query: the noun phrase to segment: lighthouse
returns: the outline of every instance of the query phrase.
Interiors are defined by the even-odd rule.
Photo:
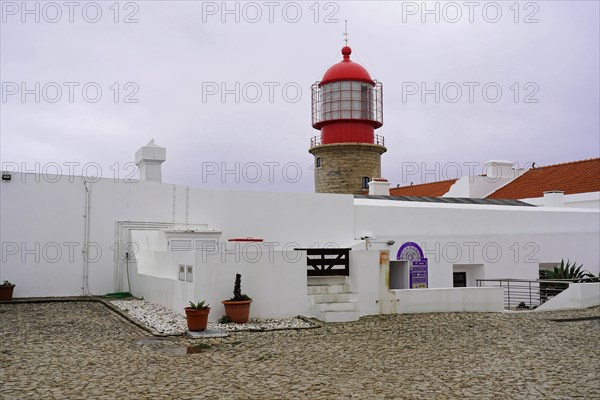
[[[352,49],[346,45],[342,49],[343,60],[327,69],[321,81],[312,84],[312,128],[319,130],[320,134],[312,138],[309,151],[314,157],[315,193],[335,193],[358,194],[368,190],[368,181],[381,176],[381,155],[387,151],[383,137],[375,134],[375,130],[383,126],[383,107],[382,84],[372,79],[368,71],[359,64],[350,60]]]

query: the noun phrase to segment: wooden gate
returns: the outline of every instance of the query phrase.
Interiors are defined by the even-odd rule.
[[[349,276],[349,254],[350,248],[298,248],[294,250],[307,251],[307,276]]]

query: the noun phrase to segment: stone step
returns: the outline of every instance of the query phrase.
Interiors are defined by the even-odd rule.
[[[314,277],[307,277],[307,286],[322,285],[329,285],[344,284],[348,284],[349,280],[348,276],[318,276]]]
[[[317,285],[313,285],[307,286],[307,293],[310,295],[335,294],[348,293],[350,292],[350,286],[347,284],[321,284]]]
[[[310,307],[315,318],[325,322],[342,322],[357,321],[359,318],[359,314],[356,310],[356,301],[357,293],[350,293],[350,284],[349,277],[345,276],[333,276],[329,277],[308,277],[307,282],[307,290]]]
[[[317,319],[324,322],[344,322],[359,321],[359,315],[358,311],[330,311],[328,312],[320,312],[314,317]]]
[[[323,313],[334,312],[356,311],[356,302],[336,302],[334,303],[322,303],[318,304],[319,311]]]
[[[356,294],[352,293],[330,293],[326,294],[309,295],[308,297],[311,302],[316,304],[319,303],[331,303],[342,302],[340,303],[352,301],[356,299]]]

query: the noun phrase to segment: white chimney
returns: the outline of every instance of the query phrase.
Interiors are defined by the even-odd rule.
[[[543,206],[546,207],[564,207],[564,192],[562,191],[546,191],[544,192],[543,201]]]
[[[384,178],[373,178],[373,180],[368,183],[369,187],[369,195],[383,195],[388,196],[390,195],[389,186],[389,182]]]
[[[147,145],[140,148],[135,155],[135,160],[140,172],[140,180],[145,181],[149,181],[162,182],[161,165],[166,159],[166,148],[155,145],[153,138]]]
[[[513,179],[516,178],[515,172],[512,168],[514,162],[509,161],[493,160],[489,160],[485,165],[486,176],[490,178],[509,178]]]

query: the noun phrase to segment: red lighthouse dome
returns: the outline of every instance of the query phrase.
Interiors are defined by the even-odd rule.
[[[346,45],[342,50],[343,60],[328,69],[320,82],[316,82],[312,87],[312,117],[313,127],[321,131],[321,135],[313,140],[312,146],[339,143],[364,143],[384,145],[383,138],[374,135],[374,130],[383,125],[382,84],[372,79],[368,71],[359,64],[350,60],[352,49]]]
[[[340,62],[332,66],[327,70],[319,84],[321,86],[328,83],[347,80],[358,81],[375,84],[367,70],[359,64],[350,60],[350,56],[352,52],[351,48],[347,46],[342,48],[343,61]]]

